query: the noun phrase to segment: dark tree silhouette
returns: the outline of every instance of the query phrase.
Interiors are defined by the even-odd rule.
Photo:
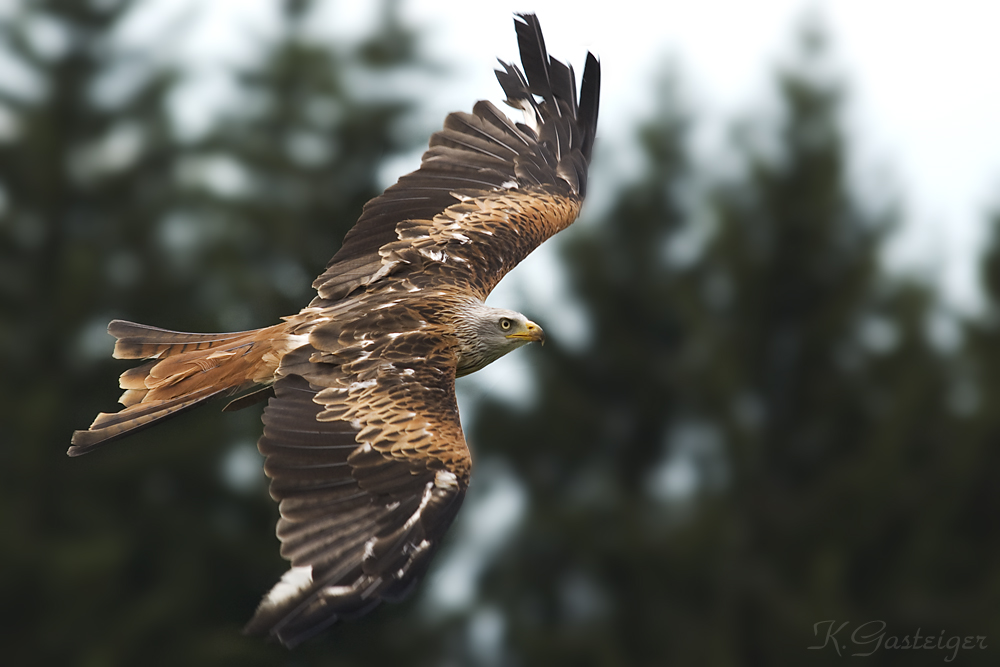
[[[922,630],[937,637],[987,634],[994,595],[975,586],[991,571],[977,553],[995,553],[995,540],[969,529],[983,510],[961,502],[972,465],[995,471],[995,460],[969,439],[969,414],[955,409],[954,392],[961,390],[955,351],[934,345],[927,328],[940,315],[932,290],[920,283],[883,274],[879,254],[896,218],[892,211],[871,211],[850,184],[850,148],[840,118],[842,87],[829,73],[822,34],[809,28],[801,36],[798,59],[779,73],[779,121],[749,121],[737,139],[743,168],[707,189],[707,200],[692,197],[692,176],[683,150],[684,124],[662,99],[663,114],[642,132],[647,164],[642,180],[624,190],[605,220],[567,245],[567,269],[592,320],[590,342],[583,350],[548,349],[536,357],[541,399],[527,413],[496,404],[484,410],[473,439],[489,452],[508,452],[532,502],[514,542],[485,579],[484,602],[503,609],[513,657],[528,664],[835,664],[844,658],[824,643],[826,619],[850,622],[842,643],[865,621],[885,621],[885,641]],[[949,650],[905,655],[919,664],[941,662]],[[883,647],[867,659],[895,664],[900,653]],[[961,659],[989,663],[987,651],[965,652]],[[849,646],[852,654],[874,650],[874,642]],[[978,566],[977,574],[956,569],[959,562]]]
[[[166,104],[181,76],[118,47],[113,36],[136,6],[130,2],[100,2],[28,1],[0,34],[5,55],[26,71],[25,83],[0,83],[0,108],[11,131],[0,138],[0,252],[3,358],[3,517],[0,589],[11,613],[3,625],[4,661],[13,664],[275,664],[289,658],[285,649],[240,635],[241,626],[284,568],[273,532],[276,515],[254,446],[260,428],[259,407],[227,416],[209,407],[87,457],[70,460],[64,455],[69,435],[101,410],[113,411],[118,393],[113,379],[125,366],[110,359],[112,341],[103,330],[114,316],[198,332],[268,324],[308,302],[310,286],[368,199],[378,193],[377,170],[385,158],[411,146],[394,131],[409,104],[395,92],[359,93],[348,77],[377,83],[401,68],[417,69],[413,35],[400,24],[396,3],[387,3],[371,33],[345,46],[313,43],[304,35],[310,3],[288,2],[277,42],[261,45],[261,60],[239,73],[240,105],[196,141],[180,141]],[[340,639],[340,656],[395,654],[383,628],[375,624]],[[318,660],[330,644],[302,652],[296,660]]]

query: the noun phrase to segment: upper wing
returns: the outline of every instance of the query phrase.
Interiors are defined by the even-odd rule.
[[[313,284],[322,299],[337,300],[355,289],[402,270],[421,274],[429,285],[438,280],[463,284],[483,299],[502,277],[545,239],[569,225],[576,218],[586,191],[586,182],[598,115],[600,66],[593,54],[588,54],[578,99],[574,69],[548,56],[537,17],[525,13],[515,23],[525,75],[516,66],[504,63],[496,75],[511,106],[524,110],[531,126],[513,122],[490,102],[477,102],[472,114],[456,112],[447,116],[443,130],[434,134],[418,170],[407,175],[366,205],[360,218],[326,268]]]
[[[423,323],[396,312],[396,328],[381,327],[365,319],[384,317],[384,309],[351,324],[347,331],[335,321],[320,326],[311,334],[309,343],[283,358],[273,397],[264,411],[264,433],[258,448],[266,456],[265,471],[271,479],[271,495],[281,504],[277,531],[283,555],[292,567],[265,598],[245,630],[250,633],[269,633],[291,648],[343,617],[362,615],[383,600],[399,599],[418,581],[459,509],[467,487],[471,463],[459,421],[454,392],[454,350]]]

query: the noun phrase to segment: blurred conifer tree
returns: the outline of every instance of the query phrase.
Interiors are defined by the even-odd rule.
[[[996,502],[975,508],[971,501],[986,490],[962,488],[974,466],[996,471],[995,458],[969,440],[969,415],[954,398],[962,389],[955,345],[936,333],[956,323],[942,318],[928,286],[883,274],[878,261],[895,213],[870,211],[853,187],[840,109],[841,87],[831,74],[821,31],[804,30],[796,62],[779,72],[780,120],[750,122],[741,141],[741,169],[709,189],[706,212],[681,205],[692,188],[683,149],[683,127],[667,98],[658,103],[664,115],[643,130],[647,164],[643,178],[624,192],[599,226],[575,234],[566,253],[567,269],[595,327],[584,350],[562,350],[557,341],[536,358],[541,398],[527,413],[496,403],[483,411],[472,440],[488,452],[508,452],[529,493],[530,505],[513,545],[494,562],[485,580],[482,605],[502,608],[512,658],[528,664],[835,664],[842,659],[831,648],[814,652],[813,623],[833,618],[853,624],[883,619],[889,633],[986,634],[996,595],[975,585],[989,578],[996,540],[983,534],[996,518]],[[941,662],[943,652],[906,656],[921,664]],[[867,659],[892,664],[899,656],[882,650]],[[985,665],[991,656],[979,651],[961,657]]]
[[[666,79],[657,98],[658,117],[641,128],[639,137],[644,155],[642,176],[619,193],[610,211],[599,221],[582,221],[562,239],[571,288],[589,317],[583,348],[565,347],[555,338],[532,357],[539,384],[538,401],[527,410],[487,401],[469,436],[475,450],[487,456],[507,457],[528,492],[529,506],[511,544],[495,556],[484,580],[481,604],[503,610],[509,664],[666,664],[640,660],[666,654],[661,650],[672,620],[687,624],[683,602],[665,596],[669,579],[681,573],[672,563],[685,558],[668,550],[672,520],[650,501],[647,474],[662,456],[664,440],[675,417],[677,348],[684,333],[674,311],[677,271],[666,259],[669,245],[686,221],[688,200],[695,178],[686,147],[688,122],[677,103],[674,86]]]
[[[73,664],[77,661],[120,662],[123,654],[156,647],[150,636],[170,606],[170,593],[154,579],[170,579],[157,570],[171,554],[167,548],[156,558],[155,526],[173,489],[154,464],[141,474],[124,458],[70,462],[64,452],[69,433],[92,420],[96,407],[111,408],[116,400],[110,341],[103,330],[111,316],[145,301],[160,301],[167,287],[150,224],[165,212],[174,190],[170,178],[175,148],[163,102],[175,78],[171,72],[151,66],[140,57],[115,50],[110,36],[131,8],[128,2],[99,3],[42,0],[22,3],[0,30],[5,58],[24,76],[0,83],[0,98],[7,129],[0,143],[2,297],[5,316],[1,324],[5,380],[0,387],[4,434],[1,494],[3,498],[2,596],[13,615],[3,624],[4,661],[13,664]]]
[[[415,67],[414,36],[399,23],[397,2],[385,2],[368,34],[345,45],[322,44],[307,29],[312,3],[285,2],[276,41],[261,44],[259,61],[239,73],[239,107],[195,140],[180,139],[167,108],[179,74],[117,46],[116,33],[142,2],[25,1],[0,34],[5,57],[25,72],[24,80],[0,84],[4,132],[0,139],[0,297],[5,315],[0,325],[4,345],[2,509],[5,529],[0,537],[0,593],[15,614],[2,625],[5,664],[278,664],[289,656],[284,648],[239,634],[261,596],[284,571],[273,532],[276,515],[254,446],[260,427],[258,408],[221,416],[210,406],[79,460],[64,456],[71,431],[86,426],[98,410],[113,411],[119,394],[112,379],[127,366],[109,359],[113,341],[103,331],[113,316],[182,330],[205,331],[267,325],[308,303],[311,278],[319,273],[368,199],[381,190],[377,170],[385,158],[411,146],[396,127],[410,105],[390,84],[393,72]],[[380,654],[395,650],[376,624],[341,639],[344,662],[363,647],[377,665]],[[328,643],[300,653],[296,664],[330,655]]]
[[[956,325],[941,318],[932,289],[913,280],[886,276],[878,264],[887,233],[895,226],[894,213],[872,213],[856,193],[848,169],[850,154],[840,114],[841,87],[830,73],[822,34],[811,27],[802,33],[799,62],[779,74],[783,119],[775,134],[758,143],[749,137],[744,177],[718,188],[712,196],[718,231],[688,276],[699,296],[682,307],[692,335],[678,352],[683,391],[676,399],[697,422],[709,424],[722,448],[729,482],[722,496],[712,582],[715,611],[706,621],[727,639],[718,646],[719,664],[734,660],[752,664],[801,664],[805,645],[823,645],[825,634],[814,638],[814,623],[830,619],[849,622],[851,630],[868,621],[885,621],[888,633],[981,633],[981,618],[958,610],[954,596],[975,595],[972,588],[944,583],[955,575],[952,546],[976,538],[957,527],[962,515],[942,510],[941,497],[960,492],[956,466],[971,453],[966,417],[953,405],[955,353],[933,330]],[[835,662],[841,659],[829,646],[808,659]],[[907,657],[920,664],[941,661],[943,654]],[[888,651],[869,659],[892,663],[898,658]],[[982,653],[962,659],[990,660]],[[871,645],[850,648],[864,653]]]

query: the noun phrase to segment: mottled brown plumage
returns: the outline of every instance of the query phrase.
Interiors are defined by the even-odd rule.
[[[455,378],[475,371],[525,343],[544,340],[541,329],[518,313],[489,307],[482,303],[501,278],[544,240],[571,224],[580,212],[597,121],[600,67],[589,53],[578,99],[573,69],[548,56],[536,17],[522,14],[515,22],[524,71],[503,62],[497,76],[511,106],[524,110],[528,124],[512,122],[489,102],[478,102],[471,113],[452,113],[432,139],[419,167],[366,205],[361,217],[314,286],[318,295],[306,308],[277,325],[260,330],[225,334],[186,334],[120,321],[110,323],[117,358],[150,360],[121,375],[123,410],[99,416],[88,430],[75,432],[69,455],[79,455],[218,396],[256,390],[228,404],[230,410],[268,397],[259,446],[281,516],[276,530],[291,568],[261,603],[246,631],[269,634],[292,647],[338,620],[365,613],[381,601],[399,599],[418,580],[462,504],[472,465],[461,427],[455,395]]]

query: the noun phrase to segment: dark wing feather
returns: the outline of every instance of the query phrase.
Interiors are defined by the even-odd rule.
[[[471,113],[450,113],[442,130],[434,134],[418,170],[405,176],[369,203],[326,269],[313,284],[322,299],[330,302],[392,274],[422,274],[425,286],[439,281],[466,286],[483,299],[502,277],[543,241],[574,221],[586,192],[587,171],[597,125],[600,71],[597,59],[588,54],[578,102],[573,68],[548,56],[538,19],[532,14],[519,15],[515,22],[524,73],[515,65],[502,63],[496,75],[510,106],[526,111],[533,127],[513,122],[489,102],[478,102]]]
[[[463,500],[471,466],[454,395],[457,343],[445,312],[458,292],[485,298],[501,277],[548,237],[572,223],[580,210],[597,119],[599,64],[589,55],[578,102],[572,69],[548,56],[536,17],[525,14],[515,21],[524,71],[505,63],[496,74],[510,105],[525,111],[532,126],[513,122],[489,102],[478,102],[471,113],[449,114],[441,131],[433,135],[420,167],[370,202],[323,274],[313,283],[320,296],[302,315],[322,313],[325,321],[308,329],[309,343],[283,356],[264,418],[265,429],[259,445],[281,514],[277,532],[292,567],[264,599],[246,631],[271,634],[292,647],[342,618],[361,615],[383,600],[399,598],[421,577]]]
[[[277,528],[282,554],[293,567],[262,601],[246,632],[272,635],[291,648],[339,620],[364,614],[381,601],[400,599],[422,575],[463,501],[471,463],[460,425],[454,394],[455,352],[432,330],[423,330],[414,315],[380,308],[349,323],[331,322],[314,330],[309,344],[292,352],[283,359],[273,397],[264,412],[264,434],[258,443],[281,515]],[[397,327],[377,326],[376,318],[395,320]]]

